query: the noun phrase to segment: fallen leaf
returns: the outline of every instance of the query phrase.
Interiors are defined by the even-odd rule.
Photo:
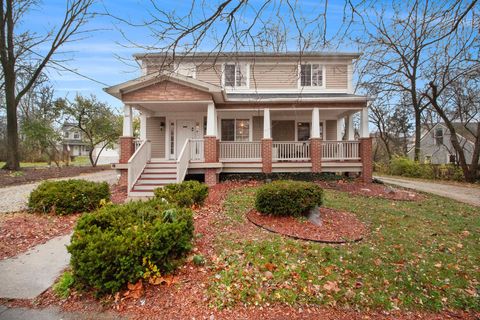
[[[339,289],[337,282],[333,281],[328,281],[324,284],[323,288],[328,291],[332,291],[336,293],[340,291],[340,287]]]

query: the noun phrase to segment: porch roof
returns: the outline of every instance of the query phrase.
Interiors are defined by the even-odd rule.
[[[256,102],[260,101],[271,102],[318,102],[322,101],[343,102],[367,102],[369,97],[345,93],[315,93],[311,92],[305,93],[300,93],[227,93],[227,102]]]

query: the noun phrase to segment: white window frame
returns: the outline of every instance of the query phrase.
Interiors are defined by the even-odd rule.
[[[441,128],[435,128],[434,133],[434,144],[438,146],[439,146],[443,145],[444,137],[444,130]],[[440,144],[439,144],[437,139],[440,138],[442,139],[442,143]],[[441,135],[437,135],[437,133],[440,129],[442,133]]]
[[[241,142],[252,142],[253,134],[253,127],[252,129],[253,123],[253,118],[252,116],[240,117],[219,117],[218,136],[220,140],[220,141],[229,142],[237,142],[236,137],[237,130],[236,125],[237,120],[248,120],[249,124],[248,135],[248,140],[246,141],[238,141]],[[222,120],[233,120],[234,122],[234,140],[232,141],[228,141],[222,140]]]
[[[228,62],[222,64],[222,85],[224,88],[231,89],[249,89],[250,87],[250,64],[248,63],[232,63]],[[235,85],[233,86],[226,86],[225,83],[225,66],[228,65],[235,65]],[[246,72],[245,77],[245,86],[237,86],[236,83],[236,71],[238,67],[244,67]]]
[[[326,69],[325,65],[319,62],[304,62],[298,64],[298,70],[297,68],[298,74],[298,88],[301,89],[308,90],[325,89],[326,87]],[[307,86],[302,86],[301,83],[301,66],[304,65],[318,65],[322,70],[322,85],[320,86],[311,86],[313,85]],[[314,75],[311,71],[311,77]],[[311,84],[312,82],[312,78],[311,79]]]

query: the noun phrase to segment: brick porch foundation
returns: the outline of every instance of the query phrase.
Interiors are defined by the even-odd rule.
[[[310,150],[311,154],[312,170],[313,173],[317,173],[321,172],[321,167],[322,147],[322,143],[320,138],[310,138]]]
[[[123,136],[119,138],[120,149],[119,162],[119,163],[126,164],[130,158],[133,154],[135,149],[134,146],[134,137],[125,137]],[[126,169],[119,169],[120,171],[119,185],[122,186],[127,186],[128,184],[128,170]]]
[[[359,139],[360,143],[360,156],[362,163],[362,172],[361,176],[363,182],[368,183],[372,182],[373,161],[372,156],[372,139],[373,138],[370,137],[366,138],[361,138]]]
[[[205,163],[214,163],[218,162],[219,156],[219,142],[216,136],[204,136],[204,159]],[[218,174],[216,169],[205,169],[205,182],[208,186],[212,186],[218,183]]]
[[[262,148],[261,152],[262,158],[262,172],[265,173],[271,173],[272,171],[272,156],[273,140],[271,139],[262,139]]]

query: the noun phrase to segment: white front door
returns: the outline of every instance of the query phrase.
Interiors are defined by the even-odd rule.
[[[192,139],[196,138],[196,132],[195,121],[193,120],[177,120],[177,130],[176,155],[177,160],[183,147],[187,139]]]

